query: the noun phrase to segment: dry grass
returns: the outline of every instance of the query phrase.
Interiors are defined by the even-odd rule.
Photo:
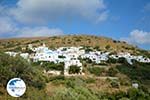
[[[123,92],[127,92],[127,90],[131,87],[127,86],[124,86],[120,85],[119,88],[115,88],[111,86],[110,81],[109,83],[106,79],[98,78],[97,78],[95,83],[89,84],[87,84],[87,87],[93,90],[99,91],[102,92],[110,93],[111,94],[116,93],[122,91]]]
[[[56,90],[63,88],[65,87],[61,84],[59,85],[54,84],[50,82],[49,83],[48,82],[46,86],[45,90],[46,88],[46,93],[50,96],[54,94]]]
[[[136,51],[137,48],[124,42],[112,40],[112,39],[104,37],[100,37],[85,35],[72,35],[68,36],[60,36],[48,37],[44,37],[28,38],[21,38],[5,39],[1,39],[0,42],[0,49],[5,51],[8,50],[12,50],[18,47],[24,48],[28,46],[28,44],[33,44],[33,46],[37,46],[43,44],[41,43],[45,43],[49,48],[55,48],[65,46],[85,46],[98,47],[102,50],[111,51],[127,51],[132,53]],[[110,48],[108,49],[106,49],[106,45],[107,47],[109,44]]]

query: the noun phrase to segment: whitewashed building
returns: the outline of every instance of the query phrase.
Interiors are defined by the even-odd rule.
[[[122,57],[126,59],[128,63],[132,65],[133,64],[132,60],[137,60],[135,61],[146,63],[150,63],[150,59],[148,58],[146,58],[142,56],[136,56],[129,54],[131,53],[125,52],[126,53],[121,52],[121,53],[116,54],[118,55],[111,55],[109,56],[115,59],[118,59]]]
[[[20,53],[15,52],[7,51],[9,52],[4,52],[7,54],[14,57],[18,54]]]
[[[142,56],[134,56],[127,52],[122,52],[115,55],[110,55],[110,52],[105,52],[95,51],[86,53],[84,49],[81,47],[59,47],[59,48],[55,50],[51,50],[44,44],[41,46],[33,48],[31,44],[29,44],[28,48],[34,52],[32,54],[24,53],[10,52],[6,52],[4,53],[11,55],[9,56],[14,56],[19,55],[25,59],[30,60],[28,59],[32,59],[34,63],[35,62],[39,62],[37,61],[46,62],[63,63],[64,63],[64,75],[69,75],[69,70],[70,66],[75,65],[75,66],[80,68],[80,74],[84,74],[82,72],[82,64],[79,59],[80,58],[84,59],[87,58],[91,60],[91,61],[96,63],[97,64],[101,64],[99,63],[105,62],[110,58],[118,59],[122,57],[124,57],[127,61],[128,63],[132,65],[132,59],[136,60],[140,62],[146,63],[150,63],[150,59]],[[58,75],[61,73],[57,71],[52,70],[54,71],[48,71],[49,74],[53,74]]]

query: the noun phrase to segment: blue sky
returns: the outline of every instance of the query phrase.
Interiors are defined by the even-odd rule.
[[[109,37],[114,39],[126,41],[132,44],[137,45],[142,48],[150,50],[150,0],[0,0],[0,38],[23,37],[46,36],[62,35],[69,34],[86,34]]]

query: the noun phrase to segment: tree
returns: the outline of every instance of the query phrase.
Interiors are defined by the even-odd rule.
[[[43,68],[47,70],[46,71],[50,70],[54,70],[63,71],[64,69],[64,63],[55,64],[54,62],[43,62],[42,65]]]
[[[110,49],[110,45],[108,45],[104,48],[109,49]]]
[[[73,65],[74,66],[70,66],[69,70],[69,74],[73,74],[81,72],[80,71],[80,67]]]
[[[2,84],[4,87],[10,79],[16,77],[18,77],[24,80],[26,84],[31,85],[29,86],[33,86],[40,89],[44,87],[45,85],[45,77],[43,75],[41,70],[43,70],[38,66],[34,66],[32,65],[24,59],[19,56],[13,57],[10,56],[6,54],[2,53],[0,53],[0,81],[1,79],[0,84]]]
[[[92,74],[97,75],[95,76],[100,76],[101,74],[104,70],[104,68],[96,67],[91,67],[87,69],[89,70],[88,71]]]

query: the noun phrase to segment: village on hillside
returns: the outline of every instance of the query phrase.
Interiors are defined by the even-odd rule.
[[[88,51],[86,50],[82,47],[60,47],[55,50],[52,50],[45,46],[47,45],[43,44],[43,45],[37,47],[33,47],[32,44],[29,44],[28,47],[28,49],[32,51],[32,53],[28,53],[16,52],[8,51],[4,53],[11,55],[9,56],[14,56],[18,55],[29,61],[37,62],[41,62],[40,64],[42,64],[42,62],[48,62],[52,62],[56,64],[60,63],[64,63],[64,69],[63,73],[65,76],[69,76],[69,70],[70,66],[78,67],[79,68],[79,72],[78,75],[84,75],[83,71],[83,66],[81,60],[82,59],[87,59],[96,64],[99,64],[105,62],[110,58],[117,59],[121,58],[125,58],[127,62],[131,65],[133,64],[132,60],[135,60],[139,62],[146,63],[150,63],[150,59],[142,56],[141,55],[137,56],[131,55],[130,53],[126,52],[120,52],[116,54],[112,54],[109,52],[99,51],[93,50],[95,51]],[[48,71],[44,71],[45,73],[49,73],[55,75],[59,75],[63,72],[55,70],[50,70]],[[72,73],[71,75],[73,75]]]

